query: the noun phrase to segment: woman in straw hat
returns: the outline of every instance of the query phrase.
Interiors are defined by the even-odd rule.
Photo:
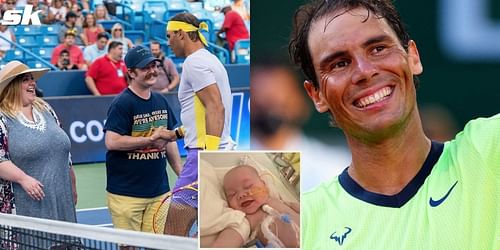
[[[74,177],[74,173],[69,161],[70,139],[60,127],[55,113],[47,103],[35,95],[36,81],[49,69],[31,69],[19,61],[11,61],[0,72],[0,212],[74,222],[76,221],[75,207],[76,199],[76,191]]]

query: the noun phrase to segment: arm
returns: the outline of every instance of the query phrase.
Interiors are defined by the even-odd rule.
[[[0,178],[10,181],[15,182],[20,184],[25,192],[32,198],[36,200],[42,200],[45,195],[43,191],[43,184],[39,182],[39,181],[28,175],[9,160],[0,163]]]
[[[79,69],[82,70],[87,70],[87,65],[83,57],[83,51],[80,50],[79,57],[78,55],[78,60],[77,64]]]
[[[174,63],[173,63],[169,58],[167,63],[164,63],[164,65],[167,71],[165,72],[169,72],[169,73],[171,77],[169,85],[167,87],[169,91],[174,90],[172,89],[176,88],[180,81],[180,78],[176,67]],[[166,59],[165,61],[167,61]]]
[[[237,248],[242,246],[244,242],[242,236],[235,230],[231,228],[225,228],[222,232],[221,231],[212,245],[211,247],[214,248],[218,247],[219,248],[226,248],[230,247]]]
[[[178,177],[182,169],[182,166],[180,157],[178,147],[176,142],[168,142],[166,146],[166,151],[169,164]]]
[[[80,37],[82,41],[84,46],[88,46],[89,45],[87,35],[86,37],[86,32],[85,32],[87,28],[83,29],[83,32],[81,32]]]
[[[180,81],[180,78],[178,74],[174,74],[176,75],[172,75],[172,79],[170,83],[167,87],[168,90],[171,91],[177,87]]]
[[[107,130],[105,134],[105,145],[108,150],[127,151],[141,149],[148,147],[153,145],[157,138],[152,137],[156,134],[154,134],[150,137],[136,137],[125,135],[121,135],[113,131]]]
[[[220,137],[222,133],[224,125],[224,120],[225,112],[220,93],[219,89],[216,83],[209,85],[196,93],[196,94],[202,103],[205,108],[206,135],[214,137]],[[213,147],[209,149],[214,149]],[[217,144],[218,147],[218,141]]]
[[[130,39],[127,38],[126,41],[127,39],[127,44],[129,49],[130,49],[134,46]]]
[[[95,82],[93,78],[89,76],[88,75],[85,79],[86,84],[89,90],[92,94],[96,96],[100,96],[101,95],[96,87]]]

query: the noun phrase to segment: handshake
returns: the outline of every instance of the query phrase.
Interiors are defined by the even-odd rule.
[[[173,130],[169,130],[165,127],[161,126],[157,128],[153,128],[152,133],[149,139],[150,139],[151,145],[154,148],[156,148],[164,150],[166,147],[167,143],[171,142],[175,142],[178,138],[179,139],[183,138],[183,132],[182,128],[177,128]]]

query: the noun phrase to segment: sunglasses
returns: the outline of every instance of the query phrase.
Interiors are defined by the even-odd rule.
[[[115,29],[115,31],[122,31],[122,29]]]

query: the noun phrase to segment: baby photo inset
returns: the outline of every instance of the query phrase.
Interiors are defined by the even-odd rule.
[[[270,247],[275,248],[300,248],[300,154],[295,152],[209,152],[204,151],[199,154],[200,188],[200,247],[205,248],[225,247],[238,248]]]

